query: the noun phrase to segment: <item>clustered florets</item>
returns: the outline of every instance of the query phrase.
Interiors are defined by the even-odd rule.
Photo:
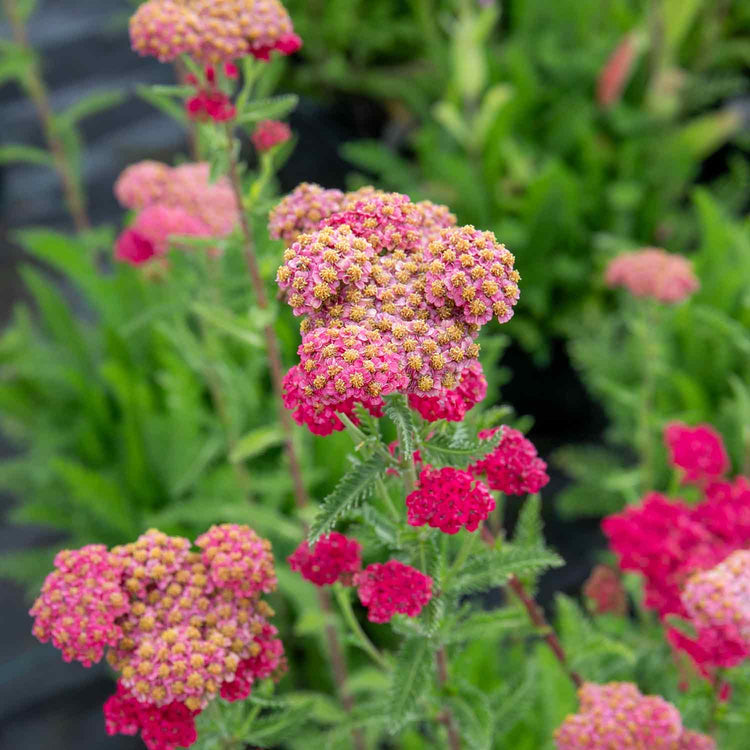
[[[484,475],[490,488],[511,495],[520,495],[539,492],[550,480],[546,472],[547,464],[538,455],[535,446],[517,430],[503,425],[503,427],[480,431],[479,435],[480,439],[488,439],[494,436],[498,430],[502,428],[502,438],[496,449],[483,459],[469,467],[469,471],[475,475]]]
[[[443,419],[448,421],[459,422],[463,420],[467,412],[486,397],[487,389],[487,382],[484,376],[481,364],[477,362],[471,362],[461,374],[458,386],[452,390],[446,390],[436,396],[422,396],[412,393],[408,395],[408,403],[410,407],[419,413],[422,418],[430,422],[434,422]]]
[[[613,287],[621,286],[637,297],[648,297],[664,303],[675,303],[684,300],[699,288],[699,283],[693,271],[690,261],[681,255],[669,253],[659,248],[645,248],[638,251],[623,254],[611,261],[606,270],[605,279],[608,286]]]
[[[134,223],[121,234],[117,241],[115,253],[117,258],[137,266],[162,255],[168,250],[170,237],[177,235],[187,235],[209,237],[222,237],[231,233],[238,221],[239,213],[233,190],[227,178],[220,178],[212,183],[210,179],[210,166],[206,163],[189,163],[174,167],[154,161],[143,161],[126,168],[115,183],[115,195],[123,207],[138,212]]]
[[[611,613],[621,615],[625,614],[627,610],[627,595],[618,572],[608,565],[596,565],[583,588],[584,596],[590,601],[596,614]]]
[[[567,717],[555,734],[557,750],[649,750],[715,750],[715,742],[708,736],[684,729],[679,711],[671,704],[659,696],[644,696],[633,683],[610,683],[603,685],[585,683],[579,691],[580,709],[579,713]]]
[[[683,482],[688,483],[701,483],[714,480],[724,475],[729,467],[729,459],[721,437],[709,424],[701,424],[692,428],[680,422],[672,422],[665,428],[664,437],[669,453],[670,463],[683,471]]]
[[[355,574],[361,570],[361,546],[357,540],[348,538],[336,531],[329,534],[322,536],[311,551],[307,541],[303,541],[288,559],[292,571],[299,571],[302,577],[318,586],[331,585],[336,582],[340,582],[345,585],[351,585]]]
[[[368,608],[368,618],[371,622],[382,623],[388,622],[395,614],[399,613],[415,618],[432,598],[432,579],[414,568],[396,560],[390,560],[384,564],[376,563],[370,565],[355,576],[354,581],[361,603]]]
[[[331,408],[344,401],[363,402],[396,392],[413,394],[418,398],[446,399],[446,403],[426,404],[417,401],[414,408],[444,413],[452,417],[482,396],[486,388],[477,360],[479,327],[494,315],[506,322],[518,297],[518,273],[513,269],[514,257],[488,233],[479,232],[472,227],[454,227],[455,219],[445,207],[410,202],[408,197],[367,188],[345,195],[305,184],[286,199],[271,213],[270,232],[289,241],[303,228],[312,230],[298,235],[286,251],[276,278],[295,314],[303,315],[298,384],[311,406]]]
[[[142,55],[154,56],[163,62],[171,61],[184,53],[203,63],[212,64],[231,61],[251,55],[262,60],[268,60],[273,49],[285,55],[291,54],[300,48],[301,40],[294,32],[291,20],[286,10],[279,0],[149,0],[140,6],[130,20],[130,36],[133,49]]]
[[[108,647],[107,659],[120,676],[117,693],[105,706],[108,731],[134,734],[139,728],[149,750],[170,750],[194,735],[193,717],[219,694],[228,699],[246,698],[255,679],[269,677],[280,665],[284,650],[269,619],[274,611],[259,597],[274,588],[276,583],[269,543],[245,526],[227,525],[213,528],[196,541],[202,552],[192,552],[189,540],[150,530],[135,542],[108,550],[100,544],[60,553],[55,560],[56,570],[47,577],[40,596],[30,611],[35,620],[33,633],[43,642],[51,639],[66,660],[77,659],[87,666],[100,659]]]
[[[292,136],[291,130],[287,124],[283,122],[275,120],[264,120],[258,123],[251,136],[251,140],[255,148],[259,153],[263,153],[278,145],[282,144],[290,140]]]
[[[438,528],[446,534],[455,534],[463,527],[473,533],[495,508],[495,501],[486,486],[474,478],[470,473],[449,466],[438,470],[428,466],[421,471],[416,489],[406,497],[407,521],[412,526],[422,526],[426,524],[433,528]]]

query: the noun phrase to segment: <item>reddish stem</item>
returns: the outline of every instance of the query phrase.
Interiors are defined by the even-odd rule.
[[[440,721],[445,725],[448,735],[449,743],[452,750],[461,750],[461,738],[454,721],[452,713],[449,708],[445,707],[440,717]],[[439,685],[443,686],[448,682],[447,660],[445,648],[441,647],[436,654],[436,666]]]

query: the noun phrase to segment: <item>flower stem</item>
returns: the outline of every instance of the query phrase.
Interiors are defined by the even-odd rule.
[[[23,82],[30,98],[35,106],[54,165],[62,184],[66,205],[78,232],[89,230],[91,225],[86,206],[84,194],[74,166],[57,131],[54,114],[51,105],[48,91],[43,78],[32,46],[29,41],[26,29],[16,0],[2,0],[3,8],[11,27],[14,43],[28,54],[29,62],[24,71]]]
[[[362,628],[357,619],[353,611],[348,593],[346,589],[338,582],[334,586],[334,592],[338,603],[345,620],[363,650],[383,669],[387,671],[390,667],[383,656],[374,645]]]
[[[461,738],[456,727],[450,708],[446,707],[441,713],[440,719],[445,726],[448,734],[449,743],[452,750],[461,750]],[[444,645],[436,653],[436,669],[438,678],[438,682],[441,688],[448,682],[447,658]]]
[[[267,323],[263,329],[271,378],[276,397],[281,425],[285,440],[285,448],[290,467],[294,488],[295,502],[300,509],[308,504],[308,496],[303,480],[301,467],[293,440],[293,428],[289,414],[282,403],[283,385],[283,368],[278,340],[272,323]],[[236,156],[233,149],[233,134],[231,124],[227,124],[227,149],[229,160],[229,175],[239,210],[241,227],[244,238],[244,253],[258,305],[261,310],[268,310],[270,306],[256,255],[254,238],[247,212],[243,206],[243,197]]]

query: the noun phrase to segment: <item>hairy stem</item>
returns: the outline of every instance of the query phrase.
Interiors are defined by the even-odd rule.
[[[308,504],[308,496],[303,480],[301,467],[293,439],[293,427],[290,416],[282,403],[283,387],[283,368],[278,340],[272,324],[268,322],[263,329],[271,378],[277,401],[280,421],[285,440],[285,448],[290,467],[294,488],[295,502],[300,509]],[[254,290],[258,307],[262,310],[269,310],[269,303],[255,250],[255,244],[252,229],[243,202],[242,189],[237,162],[232,146],[233,142],[232,126],[227,124],[227,145],[229,160],[229,175],[239,210],[241,227],[244,238],[244,254]]]
[[[460,736],[453,718],[450,708],[445,707],[441,713],[440,717],[440,721],[445,725],[451,750],[461,750],[462,745]],[[441,647],[436,653],[436,668],[439,686],[443,687],[448,681],[447,659],[445,647]]]
[[[64,144],[57,131],[48,91],[43,78],[33,49],[28,38],[27,31],[15,0],[2,0],[4,11],[9,21],[14,43],[28,53],[30,61],[24,72],[24,83],[29,96],[35,106],[54,165],[62,184],[66,205],[78,232],[87,231],[91,226],[87,211],[84,194],[74,168],[66,151]]]
[[[342,613],[347,624],[364,651],[384,670],[388,670],[389,666],[384,658],[369,638],[362,628],[353,611],[348,593],[339,582],[334,585],[334,592]]]

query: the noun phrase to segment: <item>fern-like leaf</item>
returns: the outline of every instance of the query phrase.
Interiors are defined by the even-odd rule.
[[[417,715],[416,704],[428,686],[432,669],[433,645],[429,639],[417,636],[406,638],[400,649],[394,669],[389,699],[390,732],[395,734],[407,724],[409,720]]]
[[[423,450],[431,462],[440,466],[455,466],[464,468],[483,459],[497,448],[502,438],[502,429],[499,429],[492,437],[484,440],[467,435],[462,431],[457,430],[451,435],[439,435],[423,445]]]
[[[399,394],[388,399],[385,409],[385,413],[394,423],[396,427],[401,455],[410,459],[417,446],[417,436],[411,410],[410,410],[405,396]]]

